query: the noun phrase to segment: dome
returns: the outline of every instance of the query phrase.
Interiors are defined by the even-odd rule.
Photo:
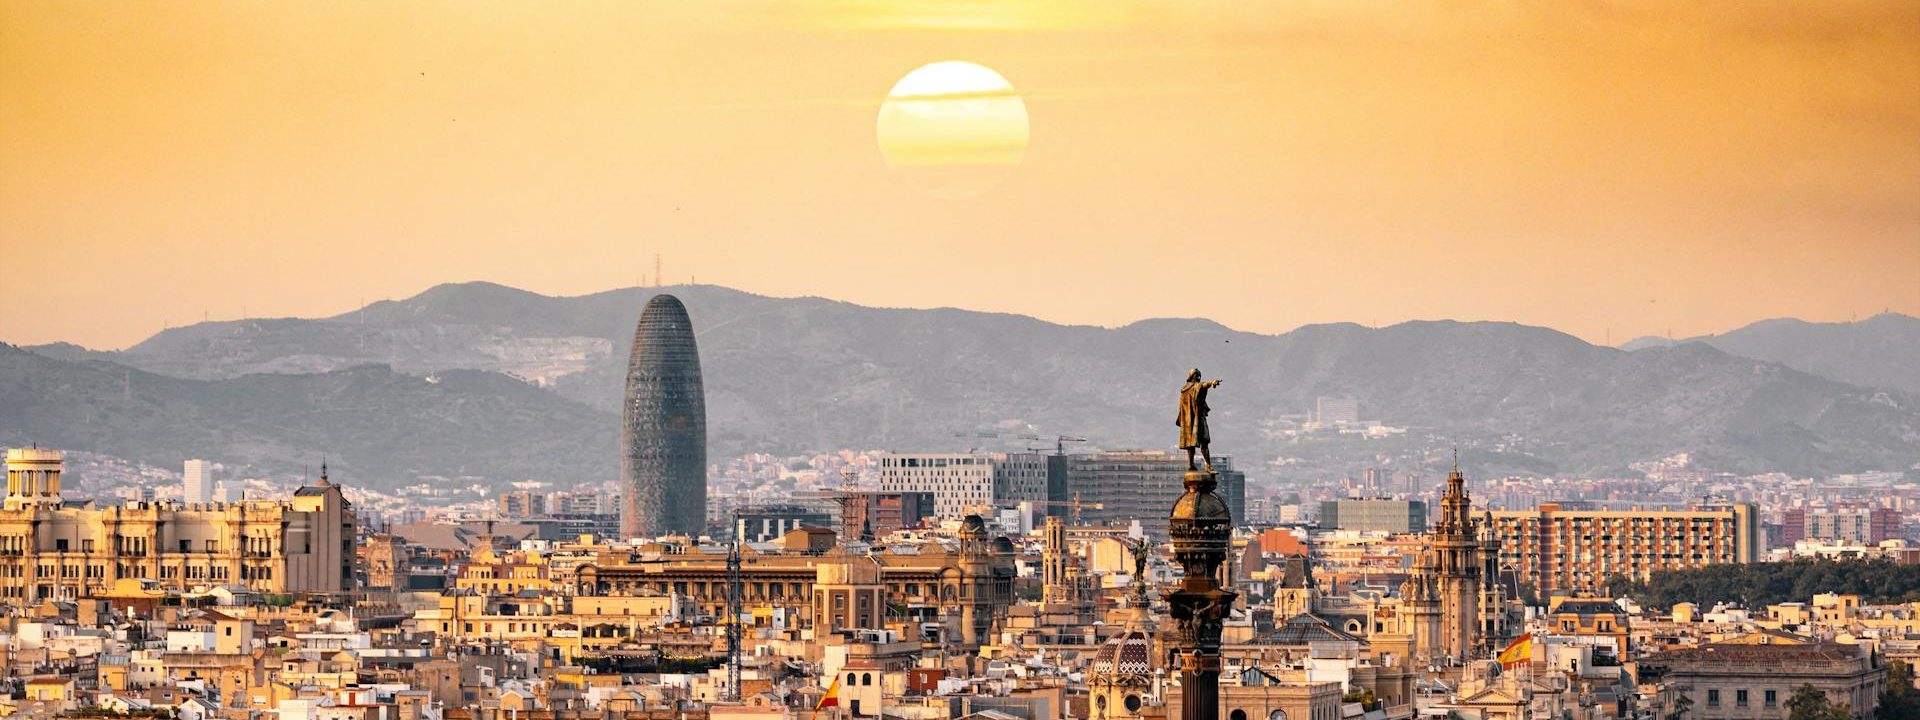
[[[986,531],[986,527],[984,519],[980,516],[976,514],[966,515],[962,522],[961,531],[962,536],[984,538]]]
[[[1017,550],[1011,540],[1004,536],[994,538],[993,546],[995,553],[1012,553]]]
[[[1091,669],[1094,674],[1104,676],[1149,676],[1152,672],[1153,640],[1146,632],[1137,628],[1130,628],[1104,642],[1091,662]]]
[[[1175,520],[1230,520],[1230,507],[1214,493],[1203,494],[1188,492],[1179,498],[1172,509],[1171,518]]]

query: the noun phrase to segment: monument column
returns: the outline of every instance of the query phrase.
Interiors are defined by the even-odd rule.
[[[1222,588],[1221,572],[1230,551],[1232,524],[1230,508],[1215,492],[1218,482],[1210,460],[1206,396],[1208,390],[1219,385],[1219,381],[1202,381],[1199,369],[1189,373],[1176,423],[1181,426],[1181,446],[1189,452],[1189,469],[1184,476],[1185,493],[1177,499],[1170,513],[1169,532],[1176,560],[1185,573],[1179,588],[1165,594],[1177,628],[1175,653],[1179,659],[1183,720],[1218,720],[1222,626],[1238,594]],[[1194,465],[1196,449],[1205,466]]]
[[[1175,558],[1185,572],[1180,587],[1166,594],[1170,607],[1170,614],[1177,624],[1177,654],[1181,661],[1182,717],[1188,720],[1217,720],[1219,716],[1219,678],[1221,671],[1222,625],[1238,595],[1221,587],[1219,572],[1227,558],[1231,540],[1232,523],[1228,506],[1213,492],[1218,484],[1214,473],[1205,469],[1185,473],[1186,492],[1176,502],[1170,518],[1170,532]]]

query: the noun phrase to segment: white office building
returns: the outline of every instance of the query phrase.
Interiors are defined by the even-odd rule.
[[[879,483],[881,492],[924,492],[934,494],[934,516],[945,518],[959,518],[971,513],[991,518],[996,514],[990,508],[1014,507],[1023,502],[1044,503],[1048,498],[1048,456],[1036,453],[895,453],[882,456],[879,463]]]
[[[213,502],[213,484],[211,476],[211,469],[206,461],[199,459],[185,461],[184,473],[183,502],[190,504],[204,504]]]

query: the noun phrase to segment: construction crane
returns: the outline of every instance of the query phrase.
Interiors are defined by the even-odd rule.
[[[954,437],[986,439],[1043,441],[1051,440],[1055,443],[1055,455],[1065,455],[1065,444],[1071,442],[1080,443],[1087,442],[1086,438],[1077,436],[1065,435],[1044,436],[1032,433],[1020,434],[1012,434],[993,432],[977,432],[973,433],[955,433]]]
[[[726,635],[728,659],[728,685],[726,692],[729,702],[738,703],[741,699],[741,639],[743,582],[741,568],[741,537],[740,511],[736,509],[730,533],[731,537],[728,547],[726,563],[727,591],[727,620]]]

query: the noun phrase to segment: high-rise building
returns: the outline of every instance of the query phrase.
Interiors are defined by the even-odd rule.
[[[620,496],[586,492],[557,492],[549,495],[546,504],[549,512],[555,514],[610,514],[617,515],[620,511]]]
[[[628,537],[650,537],[668,533],[697,534],[706,527],[706,425],[703,384],[695,338],[685,306],[673,295],[660,294],[649,300],[637,325],[628,368],[623,411],[621,473],[623,488],[621,532]]]
[[[931,493],[934,498],[934,513],[937,517],[955,519],[989,508],[1013,507],[1024,501],[1045,501],[1049,499],[1049,456],[1036,453],[890,453],[879,459],[879,487],[884,493]]]
[[[1427,524],[1427,507],[1424,501],[1377,498],[1322,501],[1320,509],[1319,530],[1344,530],[1368,532],[1413,533],[1425,531]]]
[[[1166,538],[1169,506],[1185,492],[1183,478],[1187,468],[1186,456],[1165,451],[1112,451],[1068,456],[1067,485],[1070,497],[1083,504],[1078,508],[1082,523],[1116,525],[1139,520],[1144,530],[1158,538]],[[1217,455],[1214,459],[1218,485],[1214,493],[1227,503],[1234,518],[1246,518],[1245,474],[1233,469],[1231,457]]]
[[[1362,485],[1366,490],[1375,495],[1385,495],[1390,493],[1392,482],[1392,471],[1380,468],[1368,468],[1363,471],[1362,478]]]
[[[544,516],[548,513],[547,502],[548,496],[543,493],[527,490],[516,490],[500,494],[497,499],[499,515],[509,518],[528,518]]]
[[[210,469],[206,461],[199,459],[185,461],[182,501],[189,504],[207,504],[213,501],[213,485],[210,475]]]
[[[1517,569],[1523,582],[1531,582],[1543,597],[1556,590],[1603,591],[1606,581],[1615,574],[1644,583],[1654,571],[1761,561],[1766,548],[1755,506],[1745,503],[1683,511],[1568,511],[1553,503],[1542,503],[1534,511],[1501,511],[1492,513],[1495,531],[1500,541],[1500,565]]]
[[[1887,508],[1873,508],[1862,506],[1844,506],[1831,508],[1793,509],[1783,514],[1783,541],[1787,544],[1803,539],[1864,545],[1875,545],[1900,536],[1900,512]]]
[[[848,541],[880,537],[895,530],[920,526],[924,520],[934,516],[934,494],[927,492],[890,492],[859,490],[840,490],[828,495],[840,507],[838,536]]]
[[[740,508],[731,513],[736,537],[745,542],[759,543],[775,540],[792,531],[805,528],[832,529],[836,526],[830,507],[811,503],[783,503],[785,504],[756,505]]]

